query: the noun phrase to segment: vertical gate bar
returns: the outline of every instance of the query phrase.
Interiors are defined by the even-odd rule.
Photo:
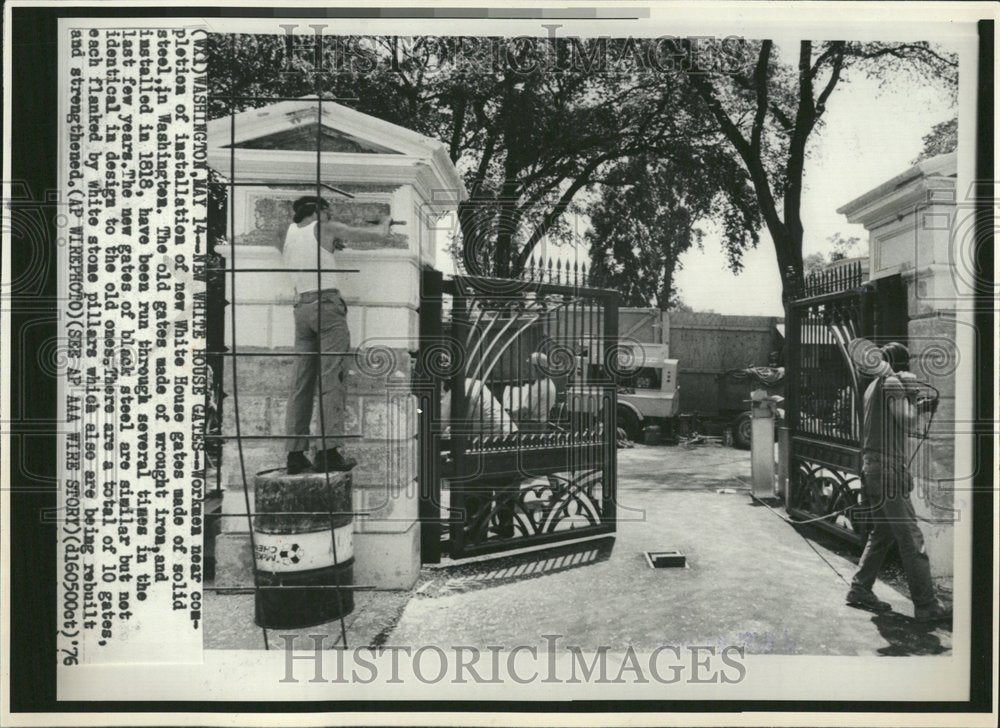
[[[441,393],[440,378],[431,371],[430,356],[435,346],[440,346],[442,337],[442,273],[436,270],[426,269],[421,272],[422,282],[419,315],[419,327],[420,335],[417,373],[419,380],[419,438],[418,447],[420,467],[419,514],[421,525],[421,563],[441,563],[441,522],[442,516],[441,477]]]
[[[316,228],[317,243],[316,247],[317,313],[317,331],[322,332],[322,298],[323,282],[321,250],[323,209],[320,204],[322,189],[321,169],[322,137],[322,91],[318,73],[316,77],[317,115],[316,144],[316,213],[317,217]],[[325,460],[327,451],[326,427],[323,397],[323,365],[321,337],[317,337],[316,364],[319,387],[319,413],[320,441]],[[324,471],[333,560],[335,564],[339,563],[335,534],[334,518],[332,508],[333,492],[329,469],[324,466]],[[341,578],[339,569],[334,569],[335,592],[342,642],[344,649],[348,647],[343,606]],[[344,423],[337,423],[341,428]]]
[[[235,230],[235,101],[231,98],[229,102],[230,130],[230,146],[229,191],[228,196],[230,224],[229,230],[231,266],[230,283],[230,314],[232,341],[231,367],[233,379],[233,406],[237,445],[248,525],[255,604],[260,597],[259,575],[256,563],[256,548],[253,524],[252,508],[250,502],[243,446],[239,408],[237,353],[238,348],[236,338],[236,268],[235,251],[236,247]],[[265,649],[269,650],[268,628],[261,626]],[[230,45],[231,59],[235,59],[235,36],[231,36],[232,41]]]
[[[819,390],[821,409],[819,413],[823,416],[818,417],[820,434],[829,439],[831,435],[829,424],[829,416],[826,410],[829,406],[830,398],[830,381],[836,378],[836,372],[828,371],[826,376],[817,376],[815,389]],[[828,369],[829,347],[829,337],[827,327],[818,323],[814,326],[817,344],[816,346],[819,363],[817,374],[821,371]],[[824,318],[828,315],[825,308],[823,312]]]
[[[608,433],[603,421],[598,423],[596,416],[593,422],[588,425],[587,429],[591,434],[589,439],[590,445],[589,455],[595,469],[599,467],[602,471],[606,465],[604,461],[604,440],[610,435],[617,449],[618,442],[617,412],[609,417],[615,432]],[[602,305],[602,299],[591,297],[587,299],[591,305]],[[605,389],[610,385],[612,377],[606,376],[604,384]],[[605,315],[606,309],[602,306],[597,315]],[[599,429],[604,430],[604,439],[597,434]],[[606,363],[602,365],[602,370],[606,371]],[[619,341],[613,340],[612,345],[617,345]],[[603,502],[600,510],[605,511]],[[605,393],[601,391],[602,401]]]
[[[828,438],[833,439],[839,437],[836,427],[836,403],[843,375],[842,367],[839,367],[839,355],[830,325],[826,325],[822,330],[824,341],[824,348],[830,361],[828,367],[832,370],[829,377],[824,377],[827,389],[826,396],[830,409],[830,414],[825,421]],[[828,313],[831,309],[829,301],[826,305],[829,319],[832,323],[836,321],[835,313]]]
[[[606,383],[605,388],[608,394],[604,420],[604,476],[607,496],[604,504],[602,516],[607,520],[611,531],[616,530],[617,524],[616,502],[617,498],[617,440],[615,423],[617,398],[616,387],[611,383]],[[607,367],[607,350],[617,345],[618,329],[618,302],[616,294],[611,294],[604,301],[604,324],[602,334],[605,352],[601,357]],[[605,376],[605,381],[610,378]]]
[[[600,405],[595,401],[592,380],[594,369],[591,354],[595,343],[586,324],[586,314],[583,296],[577,292],[577,296],[569,295],[568,315],[574,330],[579,320],[579,336],[586,344],[586,356],[584,368],[580,389],[581,405],[585,405],[585,409],[578,414],[569,431],[567,442],[572,464],[582,472],[588,464],[596,470],[599,466],[597,459],[593,457],[594,453],[584,451],[581,445],[587,441],[582,434],[597,426],[597,414]],[[591,462],[587,463],[587,457],[593,458]],[[573,476],[578,474],[575,470]]]
[[[607,307],[601,306],[599,311],[600,300],[592,297],[582,298],[585,303],[591,340],[597,335],[599,317],[607,312]],[[614,414],[610,418],[606,417],[602,420],[603,429],[606,435],[611,436],[611,440],[618,446],[618,430]],[[602,444],[595,448],[592,454],[595,465],[599,463],[602,469],[609,466],[604,462],[604,445]],[[604,401],[604,393],[608,391],[607,381],[611,377],[604,376],[605,382],[601,391],[601,400]],[[601,368],[605,372],[608,365],[606,361],[602,361]],[[613,432],[608,432],[607,422],[611,421]],[[594,423],[589,429],[596,431],[598,423]],[[614,346],[618,344],[618,340],[612,340],[610,345]],[[605,332],[601,331],[602,337]]]
[[[581,401],[586,403],[586,410],[577,419],[570,431],[569,441],[571,454],[579,453],[578,457],[573,461],[580,473],[584,473],[589,469],[604,471],[593,442],[589,437],[590,432],[597,429],[597,413],[600,405],[595,401],[590,376],[594,370],[592,365],[581,383]],[[573,318],[583,315],[587,293],[577,290],[571,301],[570,308]],[[586,335],[587,339],[587,362],[591,365],[590,354],[594,344],[589,330]],[[573,447],[574,433],[578,433],[579,447]],[[602,486],[601,511],[604,509],[603,477]],[[581,329],[587,328],[581,325]]]
[[[593,370],[591,357],[593,346],[593,342],[585,339],[586,353],[584,368],[585,373],[581,390],[581,395],[586,398],[582,401],[587,403],[587,410],[570,429],[568,440],[569,447],[573,447],[576,439],[575,435],[578,427],[584,422],[590,421],[594,414],[589,410],[593,407],[592,392],[590,386]],[[571,299],[570,307],[571,315],[572,337],[575,345],[579,338],[579,332],[583,325],[578,326],[579,318],[579,313],[576,300]]]
[[[457,359],[452,383],[450,417],[452,455],[456,480],[450,489],[450,507],[453,514],[458,514],[459,518],[451,518],[449,525],[449,555],[454,559],[461,554],[465,546],[464,530],[466,502],[464,490],[469,468],[467,454],[467,431],[472,421],[469,415],[465,384],[466,372],[474,362],[465,360],[469,353],[464,347],[458,346],[455,355]],[[452,302],[452,338],[455,344],[462,342],[462,332],[471,325],[468,307],[472,303],[466,295],[464,281],[457,277]]]
[[[790,439],[794,436],[799,426],[799,397],[798,390],[800,378],[801,358],[800,320],[799,309],[795,304],[788,304],[786,316],[787,349],[786,356],[788,382],[787,393],[788,404],[786,412]]]
[[[557,302],[557,307],[553,315],[553,319],[548,332],[548,337],[550,342],[549,351],[551,365],[557,360],[552,356],[553,352],[557,352],[562,345],[561,338],[561,322],[563,314],[563,309],[558,306],[558,299]],[[558,416],[561,420],[566,409],[565,402],[560,406],[560,393],[558,385],[556,391],[556,401],[555,403],[558,407]],[[560,375],[562,383],[562,394],[564,401],[568,396],[568,384],[570,380],[569,376],[564,377]],[[557,425],[561,424],[557,421]]]
[[[563,325],[563,334],[569,348],[573,353],[573,377],[574,383],[573,400],[568,407],[569,420],[566,435],[564,439],[567,446],[570,444],[573,430],[585,412],[584,408],[588,406],[586,397],[587,369],[587,360],[574,338],[573,317],[571,301],[567,301]]]
[[[535,387],[531,386],[532,382],[526,375],[534,375],[533,369],[530,361],[528,362],[527,371],[524,371],[525,367],[524,357],[524,336],[517,336],[517,346],[516,353],[512,352],[516,359],[515,373],[519,385],[528,384],[527,409],[530,415],[534,411]],[[519,309],[512,301],[511,303],[516,321],[520,314]],[[529,329],[524,332],[531,337],[534,324],[531,324]],[[515,331],[520,328],[520,320],[514,326]],[[524,402],[519,402],[519,406],[524,406]],[[530,343],[528,348],[533,348]]]

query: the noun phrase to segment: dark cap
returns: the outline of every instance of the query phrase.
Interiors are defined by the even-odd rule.
[[[898,342],[891,342],[881,347],[881,351],[885,359],[889,364],[894,372],[905,371],[909,371],[909,353],[907,348],[902,344]]]
[[[298,222],[316,213],[320,209],[325,209],[329,207],[329,202],[321,197],[314,196],[305,196],[297,199],[292,203],[293,215],[293,221]]]

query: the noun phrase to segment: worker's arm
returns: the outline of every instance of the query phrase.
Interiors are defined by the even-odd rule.
[[[317,239],[322,247],[332,253],[344,247],[340,241],[357,242],[377,242],[382,240],[389,234],[391,222],[391,216],[385,216],[378,226],[364,227],[357,227],[348,225],[332,220],[323,220],[317,223],[316,228]]]
[[[925,398],[917,399],[915,393],[915,376],[909,372],[900,372],[886,378],[883,386],[886,399],[890,412],[896,421],[908,428],[916,427],[922,414],[936,409],[937,401]]]

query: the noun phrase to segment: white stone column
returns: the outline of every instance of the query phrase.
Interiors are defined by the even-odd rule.
[[[352,435],[342,450],[359,461],[353,476],[355,510],[367,513],[355,519],[355,582],[383,588],[410,588],[419,572],[416,401],[412,388],[411,357],[419,347],[418,315],[421,266],[434,264],[437,216],[454,211],[466,192],[442,142],[327,100],[305,97],[243,112],[209,122],[208,164],[223,176],[240,182],[231,192],[227,214],[229,242],[219,251],[238,268],[281,268],[280,252],[295,198],[319,193],[330,202],[333,215],[347,224],[366,226],[387,213],[402,223],[377,242],[346,241],[349,248],[336,254],[337,279],[346,303],[353,355],[348,368],[347,434]],[[292,281],[286,274],[238,273],[233,291],[227,278],[227,294],[236,316],[235,337],[226,319],[227,346],[241,353],[289,354],[294,342]],[[285,466],[284,439],[244,441],[242,467],[236,441],[226,442],[222,472],[226,518],[216,547],[218,583],[247,585],[252,577],[243,472],[250,490],[257,470]],[[235,395],[237,385],[242,433],[262,436],[284,434],[284,410],[295,356],[239,357],[236,383],[228,356],[225,371],[224,433],[235,435]],[[324,126],[320,135],[311,123]],[[320,431],[314,415],[313,433]]]
[[[393,229],[397,248],[348,248],[336,254],[337,267],[353,271],[338,274],[338,284],[347,305],[353,355],[349,363],[346,435],[351,435],[342,452],[358,460],[353,479],[354,509],[363,514],[354,519],[355,582],[388,589],[406,589],[414,584],[420,568],[418,514],[416,400],[411,388],[411,354],[419,348],[418,320],[421,241],[432,235],[410,188],[405,186],[393,192],[357,196],[390,203],[391,216],[406,223]],[[227,276],[227,297],[236,315],[235,340],[227,307],[225,324],[227,348],[246,354],[292,352],[294,288],[288,273],[237,273],[235,291]],[[220,584],[251,583],[248,525],[246,510],[242,476],[245,471],[251,506],[253,502],[253,475],[263,469],[284,467],[285,440],[244,440],[242,468],[239,447],[234,439],[224,445],[222,477],[224,487],[222,532],[217,541],[217,579]],[[233,384],[231,359],[225,361],[224,433],[235,435],[237,396],[242,435],[284,435],[284,417],[290,373],[296,359],[291,356],[241,356],[237,361],[238,390]],[[283,267],[279,249],[272,245],[240,244],[248,231],[237,226],[237,245],[216,247],[229,265],[241,269]],[[242,200],[258,200],[267,189],[247,188]],[[318,402],[311,432],[319,433]],[[238,210],[239,220],[253,220],[253,214]]]

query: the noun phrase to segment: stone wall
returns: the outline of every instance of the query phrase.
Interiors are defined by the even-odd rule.
[[[942,577],[953,575],[954,566],[954,514],[955,390],[955,369],[958,354],[955,345],[956,321],[954,312],[946,310],[923,311],[915,292],[920,282],[915,277],[907,277],[910,320],[907,330],[912,372],[921,380],[930,383],[940,392],[940,401],[925,440],[911,438],[912,474],[916,483],[912,498],[927,544],[933,575]]]

